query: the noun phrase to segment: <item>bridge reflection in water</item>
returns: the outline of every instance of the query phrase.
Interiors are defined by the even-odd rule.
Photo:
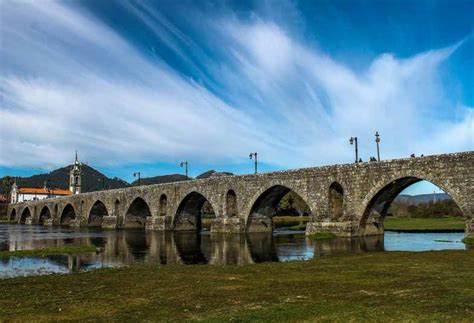
[[[77,255],[58,255],[45,258],[0,258],[0,277],[43,274],[55,272],[68,273],[98,268],[126,266],[138,263],[149,263],[161,265],[178,264],[243,265],[262,262],[273,262],[293,260],[302,260],[338,254],[368,252],[385,250],[384,235],[354,238],[340,238],[332,240],[314,241],[306,237],[303,232],[254,233],[245,235],[199,234],[191,232],[161,232],[134,230],[107,231],[77,228],[71,229],[38,226],[0,225],[0,250],[36,249],[71,245],[93,245],[100,248],[100,252]],[[445,245],[445,247],[462,248],[458,245]],[[463,233],[458,233],[460,239]]]

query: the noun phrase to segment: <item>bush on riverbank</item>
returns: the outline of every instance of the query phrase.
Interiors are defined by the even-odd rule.
[[[465,244],[470,245],[474,245],[474,237],[466,237],[461,241]]]

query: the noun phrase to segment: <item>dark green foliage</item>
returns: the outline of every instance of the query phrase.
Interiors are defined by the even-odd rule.
[[[465,238],[461,241],[465,244],[470,245],[474,245],[474,237],[467,237]]]
[[[452,199],[447,199],[441,201],[424,203],[414,204],[409,204],[404,202],[394,201],[391,205],[388,211],[388,214],[397,217],[427,218],[432,217],[443,217],[447,216],[454,217],[462,217],[462,212],[456,204]]]
[[[302,214],[305,215],[309,215],[310,211],[309,207],[306,203],[299,195],[292,191],[291,191],[283,197],[279,203],[276,216],[298,216]]]
[[[72,166],[70,165],[53,171],[49,173],[40,174],[22,178],[23,177],[18,177],[16,181],[19,187],[43,187],[46,181],[49,188],[65,189],[69,189],[69,173]],[[82,192],[87,192],[96,191],[104,189],[113,189],[131,186],[127,182],[116,177],[114,178],[109,178],[100,172],[87,165],[83,164],[81,168],[82,172]],[[5,176],[2,180],[6,178]]]

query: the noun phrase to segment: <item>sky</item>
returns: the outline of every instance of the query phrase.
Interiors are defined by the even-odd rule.
[[[211,169],[244,174],[254,170],[248,153],[258,151],[260,171],[267,171],[353,162],[354,151],[348,140],[352,136],[358,136],[360,156],[364,161],[376,155],[374,131],[381,133],[381,159],[406,158],[412,153],[425,155],[474,150],[474,1],[360,1],[356,0],[306,1],[14,1],[0,0],[1,69],[0,74],[0,175],[25,176],[54,169],[71,163],[76,149],[81,160],[109,175],[132,181],[134,172],[140,171],[142,177],[184,172],[178,163],[187,159],[191,177]],[[409,193],[432,193],[434,187],[421,183],[410,188]]]

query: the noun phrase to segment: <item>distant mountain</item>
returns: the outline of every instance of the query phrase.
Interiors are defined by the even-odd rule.
[[[49,173],[40,174],[27,177],[17,177],[16,183],[20,187],[43,187],[46,181],[49,188],[69,189],[69,173],[72,165],[71,165],[55,170]],[[109,178],[100,172],[87,165],[83,164],[81,167],[82,173],[82,192],[87,192],[96,191],[104,189],[111,189],[128,187],[130,184],[123,180],[116,177],[114,178]],[[1,178],[0,183],[2,182],[3,178]]]
[[[152,177],[148,177],[142,178],[140,180],[140,185],[146,185],[161,184],[166,183],[183,181],[187,180],[185,175],[177,174],[173,174],[169,175],[164,175]],[[136,180],[130,184],[133,186],[138,185],[138,180]],[[188,177],[188,179],[193,179],[190,177]]]
[[[395,200],[396,202],[408,204],[415,205],[422,203],[426,203],[430,202],[439,201],[450,200],[451,198],[448,194],[444,193],[438,193],[434,194],[427,194],[413,195],[415,196],[409,195],[399,195]]]
[[[223,176],[231,176],[235,174],[228,172],[219,172],[214,170],[210,170],[208,171],[203,173],[197,176],[196,179],[203,179],[212,177]]]

